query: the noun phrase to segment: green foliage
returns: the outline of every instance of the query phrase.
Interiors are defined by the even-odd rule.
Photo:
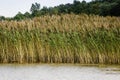
[[[118,16],[120,16],[120,0],[118,1],[117,1],[116,5],[113,6],[110,11],[111,15]]]
[[[79,0],[74,0],[72,5],[71,3],[70,5],[70,3],[63,5],[65,4],[58,5],[60,6],[50,7],[51,8],[43,7],[40,11],[39,7],[37,10],[37,4],[39,3],[33,4],[32,4],[31,8],[32,16],[39,16],[48,14],[52,15],[53,14],[63,14],[67,13],[67,14],[71,13],[80,14],[80,13],[93,14],[104,16],[110,15],[111,16],[120,16],[119,12],[120,6],[119,8],[120,3],[119,3],[120,1],[118,0],[114,1],[116,0],[94,0],[90,2],[87,3],[87,2],[83,0],[81,3]]]
[[[32,4],[30,11],[33,13],[35,11],[39,11],[40,9],[40,4],[38,3],[34,3],[36,4]]]
[[[37,17],[40,16],[40,4],[39,3],[35,3],[34,5],[33,3],[30,9],[32,17],[36,17],[35,16]]]
[[[17,12],[19,13],[13,18],[16,20],[23,20],[25,18],[23,14],[21,12]]]
[[[31,14],[29,12],[25,12],[27,13],[24,13],[24,17],[27,18],[31,18]]]
[[[4,16],[0,16],[0,21],[6,20],[5,19],[5,17]]]
[[[44,7],[40,9],[40,5],[39,3],[35,3],[31,5],[30,12],[32,13],[27,12],[23,14],[19,12],[14,18],[8,19],[9,20],[20,20],[28,18],[38,17],[44,15],[52,15],[56,14],[54,15],[68,14],[72,13],[79,14],[83,13],[88,14],[92,14],[104,16],[120,16],[120,0],[92,0],[91,2],[87,2],[84,0],[80,2],[79,0],[74,0],[72,4],[69,3],[65,4],[61,4],[57,6],[53,7]],[[3,15],[0,19],[1,20],[5,20],[5,19],[7,20],[7,18],[4,18]]]

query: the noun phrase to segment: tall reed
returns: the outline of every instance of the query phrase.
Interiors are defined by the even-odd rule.
[[[57,15],[49,16],[49,15],[33,18],[35,19],[30,19],[22,21],[4,21],[0,22],[0,63],[71,63],[92,64],[99,64],[97,63],[104,64],[120,64],[120,18],[118,17],[111,17],[109,16],[105,17],[94,15],[90,15],[82,14],[78,15],[70,14],[63,14],[61,15]]]

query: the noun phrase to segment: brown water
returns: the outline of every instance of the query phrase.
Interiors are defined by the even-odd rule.
[[[14,64],[5,65],[1,64],[3,65],[0,65],[0,80],[120,80],[120,66],[90,66],[76,65],[60,64],[62,65],[48,64],[35,64],[29,65],[31,64],[27,65],[12,65]]]

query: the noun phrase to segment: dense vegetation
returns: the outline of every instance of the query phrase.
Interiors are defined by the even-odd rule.
[[[3,16],[0,17],[0,63],[37,63],[69,63],[96,64],[100,63],[101,64],[120,64],[120,18],[114,16],[120,16],[120,0],[93,0],[90,2],[83,1],[81,2],[77,0],[74,0],[72,4],[66,4],[64,5],[62,4],[58,6],[52,7],[47,8],[47,7],[40,8],[40,4],[38,3],[32,4],[30,11],[23,14],[20,12],[15,16],[12,18],[6,18]]]
[[[100,63],[101,64],[120,64],[120,18],[107,16],[108,17],[102,17],[95,15],[89,15],[83,14],[79,15],[73,14],[63,14],[59,15],[51,15],[53,16],[48,15],[34,18],[32,19],[28,19],[20,21],[1,21],[0,24],[0,62],[3,63],[11,63],[15,62],[20,63],[40,63],[38,62],[45,63],[77,63],[88,64],[86,63],[96,64]]]
[[[64,5],[62,4],[58,6],[52,7],[46,8],[48,7],[43,7],[41,10],[40,5],[39,3],[32,4],[30,11],[30,12],[31,13],[27,12],[23,14],[20,11],[17,15],[12,18],[6,18],[3,16],[0,17],[0,20],[21,20],[23,19],[36,17],[44,15],[51,15],[55,14],[53,15],[68,14],[72,13],[77,14],[84,13],[88,14],[92,14],[104,16],[120,16],[120,0],[92,0],[91,2],[87,2],[83,0],[81,3],[79,0],[74,0],[72,4],[68,4],[70,3]]]

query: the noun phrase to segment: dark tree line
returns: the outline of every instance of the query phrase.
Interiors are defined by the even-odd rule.
[[[83,0],[82,2],[78,1],[79,0],[74,0],[72,4],[68,3],[69,4],[62,4],[58,6],[52,7],[48,7],[50,8],[46,7],[40,8],[40,4],[38,3],[32,4],[31,9],[30,7],[30,12],[31,13],[27,12],[23,14],[20,12],[17,14],[12,18],[10,19],[15,20],[21,20],[30,18],[37,17],[45,15],[57,15],[64,14],[68,14],[72,13],[77,14],[83,13],[88,14],[93,14],[103,16],[120,16],[120,0],[92,0],[91,2],[87,2]],[[2,17],[1,15],[0,20],[4,20],[6,19],[3,15]],[[8,20],[10,20],[9,18]]]

